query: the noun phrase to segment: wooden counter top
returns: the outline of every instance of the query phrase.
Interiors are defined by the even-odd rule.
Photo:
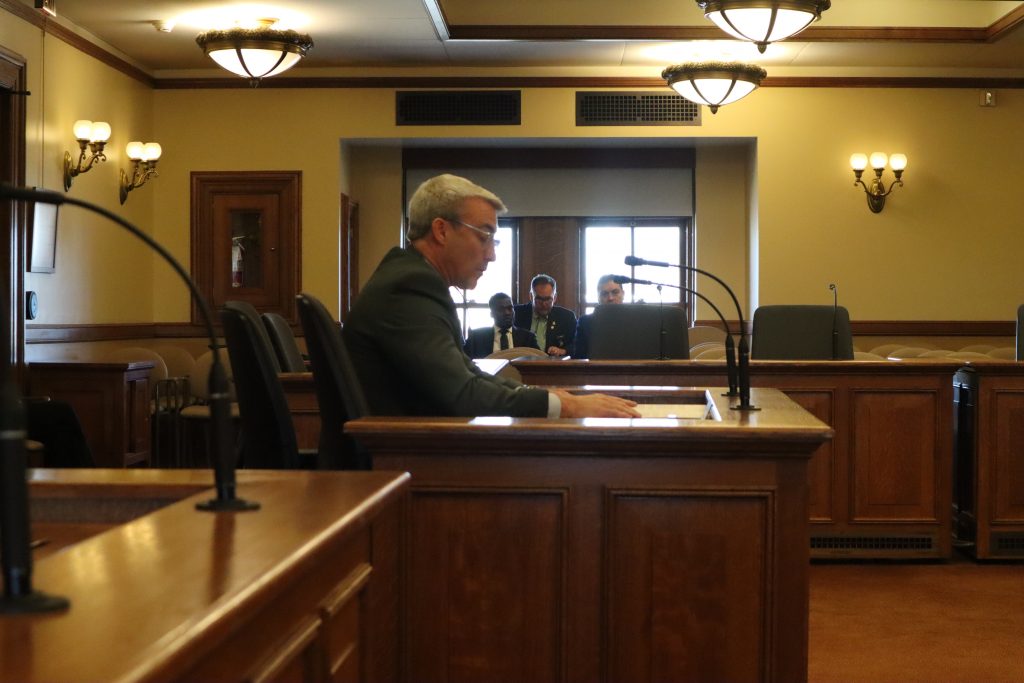
[[[436,436],[441,434],[460,439],[493,439],[495,434],[501,434],[513,451],[541,453],[547,444],[577,440],[583,436],[595,439],[591,446],[614,455],[621,454],[621,444],[635,440],[638,429],[644,431],[645,456],[661,452],[675,454],[692,449],[693,445],[719,443],[722,451],[735,450],[727,444],[780,439],[788,443],[820,443],[831,436],[833,430],[775,389],[752,389],[751,402],[762,410],[748,412],[729,409],[739,401],[720,396],[727,390],[721,386],[706,389],[715,403],[720,419],[609,418],[558,419],[490,417],[472,418],[368,417],[346,423],[346,431],[359,438],[383,446],[391,442],[420,440],[422,452],[428,452],[437,447]],[[601,387],[602,391],[628,396],[638,392],[650,397],[651,387]],[[671,402],[671,392],[682,388],[672,388],[665,392],[667,402]]]
[[[356,567],[379,569],[359,555],[372,546],[368,536],[375,519],[404,492],[409,475],[395,472],[238,472],[238,496],[261,503],[260,511],[237,513],[198,512],[194,505],[211,497],[212,474],[204,470],[33,470],[30,479],[34,534],[84,523],[102,532],[35,561],[34,588],[70,599],[71,610],[59,614],[0,617],[0,681],[132,681],[242,678],[274,669],[261,664],[269,653],[282,651],[280,641],[289,638],[298,623],[317,629],[317,605]],[[119,525],[119,516],[129,516],[159,508]]]

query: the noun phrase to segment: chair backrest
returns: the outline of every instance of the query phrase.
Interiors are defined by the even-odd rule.
[[[589,356],[591,360],[610,359],[640,360],[645,359],[689,359],[689,348],[686,317],[683,309],[673,305],[643,304],[602,305],[595,309],[591,325]]]
[[[491,359],[509,359],[509,360],[529,357],[534,358],[549,358],[548,354],[545,352],[533,347],[517,346],[512,348],[496,351],[489,354],[484,358]]]
[[[241,423],[241,466],[248,468],[275,469],[292,469],[298,467],[299,458],[296,437],[292,420],[278,375],[277,362],[260,319],[250,305],[239,302],[227,302],[220,313],[237,391]]]
[[[213,350],[205,352],[196,358],[192,373],[188,376],[189,384],[193,399],[202,403],[207,403],[209,396],[209,378],[212,367],[213,357]],[[237,394],[233,379],[233,374],[229,355],[222,351],[221,356],[221,361],[228,376],[230,397],[231,401],[235,401]]]
[[[310,358],[321,418],[321,429],[318,458],[319,467],[330,469],[370,469],[370,457],[363,447],[343,431],[346,421],[369,415],[367,403],[342,337],[340,328],[321,302],[311,295],[303,293],[297,296],[300,317]]]
[[[169,345],[154,346],[154,350],[162,356],[167,366],[168,377],[188,377],[193,373],[196,360],[189,351],[179,346]]]
[[[1024,360],[1024,340],[1022,340],[1022,335],[1024,335],[1024,304],[1018,307],[1017,313],[1016,334],[1016,361]]]
[[[265,312],[261,314],[262,321],[274,350],[278,361],[279,366],[282,372],[306,372],[306,365],[291,327],[287,320],[278,313],[270,312]]]
[[[697,346],[703,343],[714,342],[720,344],[724,344],[726,337],[726,332],[719,328],[706,325],[696,325],[688,328],[688,340],[692,351]]]
[[[849,314],[845,307],[822,305],[773,305],[758,307],[754,312],[752,331],[751,358],[777,360],[852,360],[854,356]]]

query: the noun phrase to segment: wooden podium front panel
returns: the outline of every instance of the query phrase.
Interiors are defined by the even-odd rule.
[[[827,523],[835,521],[838,516],[835,509],[837,480],[837,467],[834,441],[830,440],[821,445],[814,453],[809,464],[808,478],[810,519],[812,523]],[[790,389],[786,392],[788,397],[826,424],[835,425],[834,410],[836,400],[835,391]]]
[[[941,485],[949,483],[948,477],[937,475],[935,454],[937,439],[952,436],[936,434],[938,395],[934,392],[890,392],[854,391],[852,397],[853,422],[856,426],[852,443],[853,481],[852,519],[856,521],[927,522],[938,524],[939,515],[947,512],[938,508],[937,496]],[[951,412],[951,404],[942,404],[942,409]]]
[[[831,431],[776,390],[754,390],[761,412],[741,414],[720,400],[721,420],[560,420],[495,418],[365,418],[347,423],[345,430],[366,445],[377,468],[410,471],[412,482],[406,625],[409,681],[598,681],[687,680],[806,681],[809,542],[807,503],[807,461]]]
[[[1011,523],[1020,524],[1024,521],[1024,391],[1000,391],[994,393],[994,413],[995,454],[989,486],[992,492],[990,521],[994,525]]]
[[[414,680],[546,682],[561,680],[565,560],[565,490],[441,489],[424,488],[415,493],[411,516],[410,631],[423,636],[410,639],[410,659],[416,663]]]
[[[763,627],[769,623],[769,550],[772,546],[774,492],[707,491],[703,490],[660,492],[618,491],[609,494],[608,622],[610,635],[608,681],[749,681],[770,679],[771,630]],[[715,642],[715,647],[696,647],[696,643]]]

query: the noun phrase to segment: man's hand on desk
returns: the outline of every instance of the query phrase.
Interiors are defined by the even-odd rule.
[[[560,389],[550,390],[557,395],[561,402],[561,410],[560,417],[567,418],[596,417],[617,417],[628,418],[642,416],[635,408],[636,402],[618,397],[597,393],[593,394],[575,395]]]
[[[557,346],[551,345],[547,350],[548,355],[553,356],[563,356],[568,352],[564,349]]]

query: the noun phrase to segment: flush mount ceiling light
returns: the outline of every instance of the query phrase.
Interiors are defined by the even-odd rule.
[[[263,78],[280,74],[295,65],[313,45],[311,36],[291,30],[281,30],[272,28],[277,19],[261,19],[257,28],[234,28],[226,30],[209,30],[196,37],[197,44],[222,67],[238,75],[249,78],[254,86]]]
[[[677,93],[689,101],[708,106],[713,114],[723,105],[732,103],[744,97],[756,89],[767,75],[766,71],[757,65],[721,62],[691,62],[668,67],[662,71],[662,76]]]
[[[696,0],[706,17],[727,33],[739,39],[755,43],[762,54],[769,43],[783,40],[800,32],[814,21],[820,19],[821,13],[830,8],[831,0]]]

